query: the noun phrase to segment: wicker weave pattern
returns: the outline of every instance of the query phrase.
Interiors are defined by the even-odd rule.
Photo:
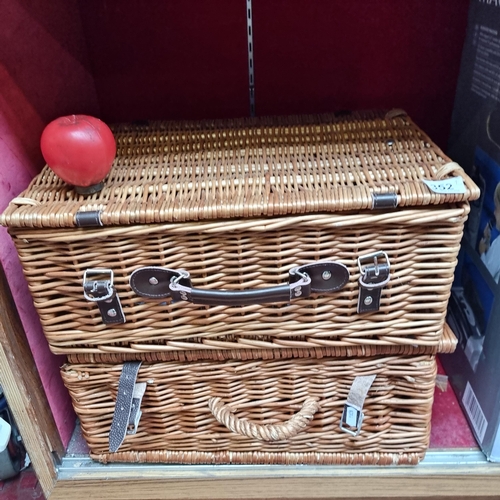
[[[109,428],[112,418],[117,386],[122,365],[66,365],[62,370],[63,379],[70,392],[93,458],[103,461],[210,463],[359,463],[367,464],[417,463],[423,456],[428,445],[430,419],[436,369],[434,356],[386,357],[349,359],[295,360],[240,362],[161,363],[142,365],[137,382],[148,382],[142,405],[143,413],[137,434],[127,436],[119,452],[112,454],[107,453]],[[207,408],[210,397],[220,397],[239,417],[260,425],[281,424],[298,412],[307,398],[318,398],[319,409],[303,431],[285,441],[266,442],[237,435],[218,423]],[[365,419],[359,436],[354,437],[340,431],[339,422],[349,389],[355,376],[377,374],[364,406]]]
[[[35,231],[15,230],[17,248],[49,343],[54,352],[68,354],[146,353],[150,351],[175,351],[181,349],[249,349],[345,347],[368,345],[414,345],[436,347],[441,337],[456,259],[468,206],[463,204],[457,207],[403,210],[380,214],[366,213],[348,215],[324,214],[266,220],[234,220],[227,225],[211,222],[119,227],[80,231],[68,229]],[[349,268],[352,278],[342,292],[279,304],[239,306],[202,306],[167,300],[148,300],[137,296],[129,286],[129,275],[139,267],[149,265],[183,268],[191,272],[194,286],[210,289],[229,289],[265,287],[286,282],[290,267],[319,259],[339,260]],[[376,250],[387,251],[391,262],[391,280],[383,293],[380,312],[361,316],[356,312],[359,274],[356,257]],[[105,326],[96,305],[84,299],[82,286],[84,270],[95,267],[114,269],[115,283],[127,321],[124,325]]]
[[[397,193],[399,206],[418,206],[470,200],[479,197],[479,190],[457,165],[448,168],[449,158],[403,113],[364,112],[344,116],[328,115],[179,123],[155,122],[145,125],[123,125],[115,128],[118,151],[114,166],[106,181],[104,190],[90,197],[80,196],[46,168],[22,195],[21,206],[11,205],[2,216],[1,223],[13,227],[32,227],[55,228],[75,226],[75,213],[79,210],[101,210],[104,226],[205,220],[210,219],[272,216],[371,209],[373,201],[372,193]],[[467,188],[465,194],[447,195],[432,193],[422,182],[422,178],[435,179],[445,178],[451,175],[462,175]]]
[[[74,364],[91,363],[121,363],[125,361],[140,360],[149,362],[168,361],[190,362],[197,361],[216,360],[221,361],[230,359],[244,361],[259,359],[265,360],[298,358],[317,359],[339,357],[370,357],[382,355],[387,356],[399,355],[404,356],[426,354],[449,353],[454,352],[458,341],[447,324],[445,324],[443,334],[437,346],[393,345],[364,345],[306,348],[234,349],[204,350],[189,349],[155,352],[139,352],[96,354],[85,353],[81,354],[71,354],[67,356],[69,362]]]
[[[186,123],[156,122],[115,127],[119,155],[102,191],[85,199],[45,168],[21,197],[11,204],[1,218],[14,238],[51,349],[56,353],[73,355],[84,361],[103,361],[112,356],[173,359],[182,351],[211,351],[212,359],[239,357],[242,350],[256,353],[310,349],[325,355],[332,349],[369,354],[386,347],[388,353],[403,352],[410,347],[435,353],[443,330],[445,313],[464,224],[469,210],[468,200],[477,198],[480,192],[459,166],[452,163],[404,113],[365,112],[341,116],[331,115]],[[260,288],[283,284],[287,280],[289,268],[321,259],[336,260],[347,266],[352,279],[341,292],[282,304],[238,306],[201,306],[143,299],[134,294],[129,284],[130,273],[142,266],[162,266],[190,271],[195,288],[228,290]],[[386,251],[391,263],[391,280],[383,291],[380,312],[361,316],[356,313],[359,271],[356,258],[375,251]],[[81,283],[87,268],[111,268],[115,274],[115,283],[127,321],[124,325],[104,326],[95,303],[85,302]],[[430,192],[421,179],[436,179],[462,175],[466,186],[465,194],[445,195]],[[76,212],[100,210],[104,228],[75,228]],[[372,210],[373,193],[395,193],[399,204],[398,209]]]

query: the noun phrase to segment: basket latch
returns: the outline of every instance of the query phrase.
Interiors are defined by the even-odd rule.
[[[101,314],[102,319],[105,324],[120,324],[125,323],[125,318],[119,297],[113,284],[114,275],[112,269],[87,269],[84,274],[83,282],[84,296],[86,300],[97,303]]]
[[[361,274],[359,280],[359,293],[357,309],[357,313],[364,313],[378,311],[380,307],[380,301],[382,289],[390,281],[390,264],[388,256],[385,252],[379,251],[358,257],[358,266]]]
[[[139,383],[136,382],[141,362],[127,362],[123,364],[122,372],[119,379],[117,396],[115,408],[109,434],[109,451],[113,453],[117,452],[124,440],[126,435],[136,434],[140,418],[142,414],[141,407],[142,399],[145,393],[147,385],[145,382]]]
[[[370,375],[368,376],[359,376],[355,378],[349,391],[342,415],[340,425],[341,430],[354,436],[356,436],[360,433],[363,420],[364,417],[363,408],[366,397],[371,386],[377,375]]]

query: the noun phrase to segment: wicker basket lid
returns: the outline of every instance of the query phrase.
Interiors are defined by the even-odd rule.
[[[112,127],[117,143],[117,156],[101,192],[88,196],[81,195],[61,180],[46,166],[21,195],[12,201],[0,219],[1,224],[12,227],[59,228],[81,226],[76,213],[90,212],[96,215],[103,226],[284,215],[378,209],[407,206],[435,205],[473,200],[479,197],[479,189],[458,165],[452,162],[401,109],[387,112],[358,112],[347,114],[255,118],[196,122],[156,122],[125,124]],[[425,181],[451,180],[458,177],[463,187],[462,192],[435,192]]]

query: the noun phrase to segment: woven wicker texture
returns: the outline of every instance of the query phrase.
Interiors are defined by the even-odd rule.
[[[428,445],[436,366],[434,356],[406,357],[397,356],[352,359],[292,360],[240,362],[236,361],[216,362],[142,364],[137,381],[148,383],[141,407],[143,412],[137,434],[127,436],[118,453],[108,453],[108,437],[122,365],[65,365],[62,370],[63,379],[70,393],[93,458],[102,461],[185,463],[272,463],[369,464],[415,464],[423,457]],[[286,421],[301,419],[296,435],[283,441],[266,441],[250,438],[231,431],[216,420],[209,408],[210,398],[216,397],[229,407],[236,418],[251,423],[244,425],[259,434],[269,425],[284,430]],[[376,377],[365,401],[363,425],[359,436],[352,436],[340,430],[339,423],[349,390],[355,377],[373,373]]]
[[[451,353],[455,351],[458,341],[449,326],[445,324],[441,338],[436,346],[421,346],[400,344],[386,345],[364,345],[306,348],[238,349],[198,350],[184,349],[156,352],[129,352],[125,353],[91,354],[86,352],[82,354],[71,354],[67,356],[68,362],[73,364],[92,363],[121,363],[125,361],[140,360],[149,362],[170,361],[190,362],[194,361],[211,360],[223,361],[230,359],[245,361],[256,359],[262,359],[266,360],[273,359],[308,358],[320,359],[326,357],[370,357],[380,355],[400,355],[404,356],[424,354]]]
[[[374,193],[397,193],[399,207],[448,203],[473,199],[479,196],[479,190],[458,165],[447,166],[451,160],[402,111],[391,112],[362,112],[345,115],[317,115],[197,122],[155,122],[114,127],[117,144],[117,157],[102,192],[88,197],[80,196],[46,167],[15,203],[8,207],[1,219],[2,224],[12,227],[58,228],[75,226],[75,212],[101,209],[103,225],[143,224],[228,218],[255,217],[371,209]],[[446,178],[461,174],[467,187],[464,194],[447,195],[432,193],[421,180]]]
[[[78,356],[78,360],[106,361],[108,355],[170,360],[181,351],[210,351],[212,360],[241,355],[224,351],[255,351],[244,358],[281,350],[286,353],[314,349],[317,353],[341,355],[346,353],[377,354],[384,348],[395,355],[412,347],[437,352],[464,224],[469,210],[468,200],[478,197],[478,189],[456,164],[452,163],[405,114],[368,113],[174,124],[159,122],[115,127],[119,156],[102,192],[85,198],[60,181],[46,168],[25,193],[11,204],[2,217],[14,239],[52,352]],[[342,291],[279,304],[236,306],[207,306],[138,297],[128,284],[131,273],[142,266],[161,266],[190,271],[194,287],[213,290],[234,290],[272,287],[286,282],[290,268],[320,259],[337,260],[350,270],[350,281]],[[375,251],[386,251],[391,264],[391,280],[383,290],[379,313],[357,314],[359,269],[356,258]],[[96,304],[84,300],[82,282],[87,268],[112,268],[126,319],[125,325],[104,325]],[[466,186],[465,194],[445,195],[432,193],[421,180],[435,178],[462,175]],[[75,228],[75,213],[100,209],[104,228]],[[397,193],[398,209],[371,210],[374,193]]]
[[[232,220],[229,226],[216,223],[190,223],[163,225],[129,226],[78,231],[72,229],[19,231],[16,243],[47,339],[54,352],[65,354],[88,354],[164,352],[186,349],[251,349],[341,347],[372,345],[417,345],[436,348],[440,340],[461,237],[468,205],[458,207],[402,210],[388,213],[340,214],[289,217],[269,220]],[[129,285],[130,274],[139,267],[150,265],[182,268],[191,272],[194,287],[210,289],[233,289],[267,287],[287,282],[289,268],[314,261],[319,258],[336,260],[346,265],[351,273],[350,281],[341,292],[295,300],[289,304],[278,304],[235,306],[208,306],[162,300],[145,299],[136,295]],[[357,313],[360,274],[356,260],[357,256],[378,250],[387,251],[391,264],[391,280],[382,293],[380,312],[362,315]],[[114,282],[125,313],[126,323],[122,325],[105,325],[95,303],[86,301],[83,295],[83,275],[86,268],[112,268],[116,276]]]

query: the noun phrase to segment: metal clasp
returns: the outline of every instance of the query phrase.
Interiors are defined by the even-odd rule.
[[[390,279],[390,275],[388,272],[390,268],[390,262],[387,254],[383,250],[358,257],[358,266],[361,275],[358,282],[367,289],[380,288],[386,285]],[[373,272],[377,278],[380,274],[379,260],[382,260],[386,265],[385,270],[387,273],[387,277],[383,280],[374,284],[365,282],[364,278],[367,274],[368,269]]]
[[[362,423],[364,418],[364,414],[361,409],[358,408],[351,404],[346,404],[344,407],[339,427],[342,431],[347,433],[353,436],[357,436],[360,434]]]
[[[289,275],[296,275],[300,277],[299,281],[294,282],[290,282],[290,298],[292,299],[300,297],[303,293],[302,287],[310,286],[311,282],[311,277],[300,267],[296,267],[289,270]]]
[[[368,254],[358,257],[358,266],[360,271],[359,284],[359,292],[357,310],[358,313],[374,312],[379,310],[382,291],[384,287],[390,280],[390,264],[389,259],[386,253],[382,251],[378,251],[373,253]]]
[[[173,297],[179,296],[181,300],[190,301],[190,297],[192,292],[192,288],[181,284],[180,282],[182,279],[189,280],[190,278],[190,273],[182,269],[174,271],[178,274],[171,277],[169,286]]]
[[[363,409],[367,395],[376,377],[376,373],[371,375],[366,375],[356,376],[351,385],[343,411],[340,423],[340,429],[356,437],[360,432],[364,416]]]
[[[83,292],[86,300],[97,303],[101,314],[102,319],[105,324],[118,324],[125,323],[125,318],[119,297],[113,285],[114,277],[114,272],[110,269],[88,269],[84,272],[83,283]]]
[[[110,299],[112,298],[115,292],[113,285],[114,275],[113,271],[110,269],[87,269],[84,273],[83,283],[84,297],[89,301],[97,302]],[[91,279],[90,276],[98,277],[101,279]]]

